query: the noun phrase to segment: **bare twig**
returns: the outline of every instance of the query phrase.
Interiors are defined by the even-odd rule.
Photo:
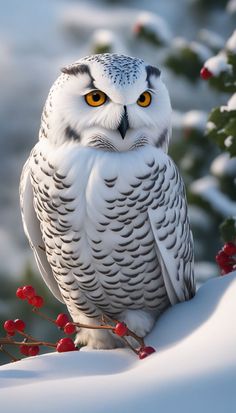
[[[15,362],[21,360],[17,358],[4,348],[3,345],[0,345],[0,351],[1,351],[8,356],[11,360],[13,362]]]

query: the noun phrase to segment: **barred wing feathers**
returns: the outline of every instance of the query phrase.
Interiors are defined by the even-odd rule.
[[[33,191],[30,179],[29,160],[28,160],[25,165],[22,172],[20,184],[20,198],[22,218],[24,227],[24,230],[33,251],[40,272],[44,280],[48,287],[54,295],[58,300],[64,303],[57,283],[54,277],[49,263],[46,256],[44,243],[42,238],[42,234],[40,228],[40,224],[35,211],[33,203]]]
[[[156,244],[156,252],[161,266],[165,284],[171,304],[187,300],[194,296],[195,292],[193,269],[193,242],[187,214],[187,206],[184,185],[182,180],[174,164],[169,157],[168,165],[160,191],[159,201],[148,211],[149,218]]]

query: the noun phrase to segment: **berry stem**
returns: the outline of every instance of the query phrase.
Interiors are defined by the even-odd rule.
[[[128,329],[128,331],[126,335],[134,338],[139,343],[141,347],[144,347],[145,345],[145,343],[142,337],[137,336],[135,333]]]
[[[15,362],[21,360],[17,358],[4,348],[3,345],[0,345],[0,351],[1,351],[8,356],[11,360],[13,362]]]
[[[108,325],[96,325],[84,324],[73,322],[72,323],[72,324],[78,327],[82,328],[95,329],[99,329],[114,330],[114,326]]]
[[[13,340],[11,338],[7,337],[3,338],[0,338],[0,346],[5,344],[10,345],[16,345],[18,346],[23,344],[28,346],[32,346],[36,345],[40,346],[41,345],[43,346],[56,348],[56,344],[49,342],[41,341],[37,341],[39,340],[34,339],[30,341],[26,341],[22,342]]]
[[[137,350],[129,343],[127,339],[123,336],[122,338],[125,342],[128,347],[136,354],[138,355],[139,354],[138,350]]]
[[[78,322],[72,322],[73,325],[80,328],[96,329],[105,330],[114,330],[114,326],[108,324],[102,325],[83,324]],[[56,324],[55,320],[50,317],[49,317],[42,312],[37,308],[33,307],[32,311],[36,314],[40,316],[42,318],[54,324]],[[139,343],[141,347],[145,346],[144,340],[132,331],[128,329],[126,336],[128,336],[132,337]],[[102,318],[102,322],[105,323],[111,321],[116,324],[120,321],[104,315],[103,314]]]
[[[142,337],[140,337],[128,328],[127,333],[124,335],[132,337],[139,343],[141,347],[144,347],[145,345],[144,341]],[[105,323],[108,319],[109,320],[115,323],[115,324],[119,323],[119,320],[114,319],[108,316],[103,315],[102,318],[102,319]],[[122,338],[124,338],[123,336]],[[127,341],[126,339],[125,341]]]
[[[56,324],[55,320],[43,313],[44,312],[39,311],[39,310],[37,307],[33,307],[32,310],[34,313],[38,315],[42,318],[53,323],[54,324]]]
[[[18,331],[18,335],[19,334],[25,337],[26,339],[27,337],[27,340],[33,341],[37,341],[35,338],[28,334],[22,331]]]

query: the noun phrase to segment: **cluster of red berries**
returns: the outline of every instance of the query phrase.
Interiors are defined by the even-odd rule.
[[[24,321],[20,319],[15,319],[14,321],[12,320],[7,320],[5,321],[3,326],[8,336],[13,336],[18,332],[24,332],[26,326]],[[39,346],[37,345],[32,345],[30,346],[24,343],[19,346],[20,353],[27,356],[34,356],[38,354],[39,352]]]
[[[20,319],[13,320],[6,320],[3,326],[6,332],[8,337],[14,336],[17,332],[20,333],[24,333],[25,338],[23,342],[19,345],[19,349],[20,353],[26,356],[35,356],[39,354],[40,348],[38,344],[32,345],[27,344],[28,340],[32,341],[30,336],[27,335],[24,331],[26,326],[24,321]],[[16,292],[17,297],[22,300],[27,300],[29,304],[38,309],[44,305],[44,301],[42,296],[37,295],[36,291],[33,286],[29,285],[24,285],[26,286],[19,287]],[[74,334],[76,331],[76,327],[69,319],[68,315],[60,313],[55,320],[49,320],[56,324],[59,328],[63,330],[65,334]],[[57,352],[64,352],[78,350],[74,343],[72,339],[68,337],[64,337],[59,340],[55,345]]]
[[[76,331],[76,327],[73,323],[69,321],[69,317],[65,314],[63,313],[59,313],[55,321],[55,323],[59,328],[63,330],[65,334],[74,334]],[[61,339],[60,339],[57,344],[56,350],[59,352],[64,352],[77,350],[78,349],[71,338],[66,337]]]
[[[25,327],[25,324],[23,320],[19,319],[15,319],[13,322],[13,320],[9,320],[5,321],[4,326],[4,328],[8,335],[13,336],[16,332],[20,332],[24,331]]]
[[[25,332],[26,323],[20,319],[13,320],[6,320],[3,326],[7,334],[7,342],[4,341],[5,344],[14,344],[19,346],[20,353],[26,356],[37,356],[42,345],[55,348],[59,352],[65,352],[78,350],[71,338],[67,337],[63,337],[56,343],[49,343],[37,340]],[[52,319],[38,310],[40,308],[44,305],[44,301],[42,297],[36,294],[35,288],[30,285],[25,285],[17,289],[16,295],[19,299],[28,301],[28,303],[34,307],[34,312],[45,319],[53,323],[67,335],[75,334],[78,330],[78,326],[70,320],[67,314],[59,313],[56,319]],[[115,326],[104,326],[104,328],[110,328],[113,332],[115,334],[121,337],[132,335],[137,339],[138,337],[128,329],[127,325],[123,322],[116,322]],[[155,349],[149,346],[140,345],[142,346],[137,351],[132,347],[141,360],[156,351]],[[18,341],[14,341],[11,337],[17,333],[24,336],[24,340],[20,342]],[[80,327],[89,328],[89,325],[80,325]],[[102,326],[98,327],[99,328],[103,328]]]
[[[35,307],[40,308],[44,305],[44,301],[42,296],[37,295],[35,289],[30,285],[26,285],[22,287],[17,288],[16,295],[19,299],[23,300],[27,300],[29,304]]]
[[[220,268],[222,276],[223,275],[227,274],[230,272],[234,270],[236,270],[236,245],[231,242],[227,242],[223,247],[218,253],[216,256],[216,261]]]
[[[200,75],[203,80],[207,80],[211,78],[212,76],[213,78],[213,74],[209,69],[208,71],[207,67],[203,66],[200,72]]]
[[[20,319],[13,320],[6,320],[3,326],[8,336],[12,336],[19,332],[24,332],[26,326],[24,321]],[[76,329],[75,325],[69,321],[68,315],[60,313],[55,321],[55,323],[58,327],[63,328],[66,334],[71,334],[75,333]],[[77,349],[72,339],[67,337],[60,339],[56,344],[56,350],[59,352],[64,352],[77,350]],[[37,356],[41,348],[37,345],[28,345],[23,341],[19,348],[20,353],[26,356]]]

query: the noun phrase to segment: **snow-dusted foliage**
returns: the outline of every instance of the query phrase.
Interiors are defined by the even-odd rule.
[[[227,57],[225,53],[223,52],[221,52],[215,56],[212,57],[207,60],[204,65],[212,74],[213,76],[217,76],[222,72],[227,72],[232,70],[231,65],[227,63]]]

